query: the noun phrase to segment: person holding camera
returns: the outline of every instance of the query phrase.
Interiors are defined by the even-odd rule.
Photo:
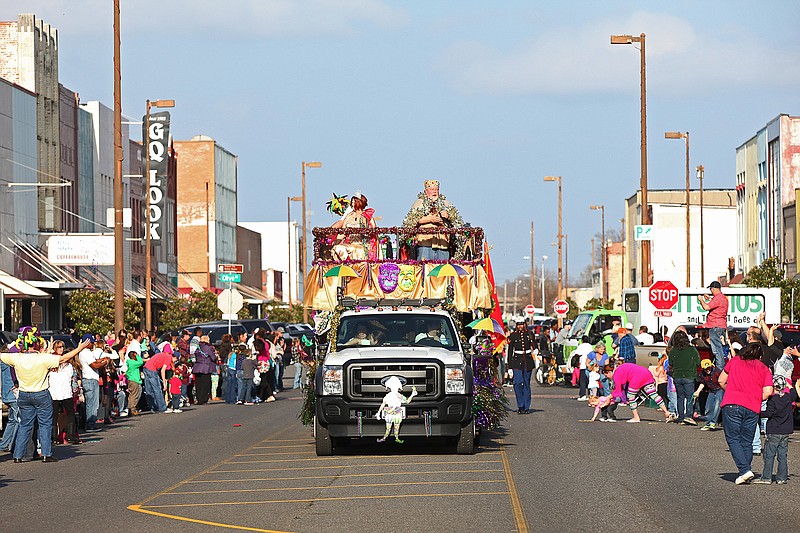
[[[708,312],[706,322],[700,327],[709,329],[709,340],[712,351],[715,357],[715,366],[718,368],[724,368],[726,363],[723,342],[724,335],[727,335],[727,317],[729,306],[728,298],[721,291],[721,284],[717,281],[713,281],[708,287],[712,295],[699,295],[697,299],[702,308]]]

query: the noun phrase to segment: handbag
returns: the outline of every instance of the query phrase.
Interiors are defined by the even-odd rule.
[[[255,372],[254,374],[253,383],[255,386],[259,386],[261,382],[261,375],[259,372]]]

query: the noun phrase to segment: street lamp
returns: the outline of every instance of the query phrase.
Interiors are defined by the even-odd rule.
[[[703,164],[696,167],[697,177],[700,184],[700,271],[701,287],[705,287],[704,278],[704,231],[703,208],[704,197],[703,188],[704,168]]]
[[[287,281],[288,297],[288,302],[290,306],[293,304],[292,295],[292,281],[291,277],[292,265],[292,249],[291,212],[291,202],[293,201],[298,202],[304,199],[301,197],[287,197],[287,228],[288,242],[287,240],[288,248],[288,277]]]
[[[563,283],[562,272],[562,241],[563,237],[562,230],[562,180],[561,176],[544,176],[544,182],[558,182],[558,232],[557,236],[558,256],[557,280],[558,288],[558,299],[562,298]]]
[[[301,165],[301,184],[302,220],[301,255],[302,269],[303,277],[307,272],[307,246],[306,242],[307,230],[306,197],[306,168],[322,168],[322,162],[307,162],[303,161]],[[304,323],[308,323],[308,310],[304,304],[303,309],[303,317]],[[304,282],[304,293],[305,291],[305,280]]]
[[[548,257],[549,256],[543,255],[541,265],[541,282],[542,304],[542,313],[546,315],[545,304],[545,271],[544,264]]]
[[[640,143],[641,170],[640,185],[642,198],[641,203],[642,208],[641,219],[641,225],[650,225],[649,208],[647,194],[647,150],[646,127],[646,78],[645,45],[645,34],[643,33],[638,36],[626,35],[611,35],[610,44],[627,44],[640,43],[640,95],[641,105],[640,109],[641,121],[641,139]],[[642,253],[642,285],[650,286],[650,241],[641,241]]]
[[[519,284],[524,282],[524,280],[519,280],[519,279],[515,281],[514,292],[514,317],[518,316],[518,290]]]
[[[690,173],[689,156],[690,152],[689,143],[689,131],[684,133],[678,132],[665,132],[665,138],[670,139],[685,139],[685,163],[686,185],[686,284],[687,288],[691,286],[690,255],[691,251],[690,244]]]
[[[604,210],[604,205],[589,205],[590,210],[601,210],[601,236],[602,242],[601,247],[602,257],[601,261],[602,283],[602,297],[604,301],[608,301],[608,289],[607,266],[607,254],[605,233]]]
[[[149,334],[152,333],[152,309],[151,294],[152,282],[151,263],[152,259],[151,242],[150,211],[151,207],[150,180],[150,154],[149,149],[150,113],[151,107],[162,108],[174,108],[175,104],[175,100],[162,100],[160,99],[152,101],[148,99],[146,103],[145,126],[145,138],[143,139],[145,154],[145,194],[146,198],[145,217],[145,268],[146,272],[145,281],[145,291],[146,295],[145,310],[145,326]]]

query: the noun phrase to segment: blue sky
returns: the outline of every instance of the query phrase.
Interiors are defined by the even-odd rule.
[[[675,1],[671,2],[581,1],[539,2],[339,0],[122,0],[122,66],[123,112],[131,118],[142,115],[146,98],[176,98],[172,124],[175,139],[206,133],[239,156],[239,220],[285,220],[286,196],[300,195],[300,161],[320,160],[325,167],[307,171],[311,225],[329,225],[334,219],[323,208],[331,193],[346,194],[361,188],[385,225],[398,225],[426,178],[441,179],[443,193],[459,208],[465,219],[486,229],[498,282],[528,270],[530,222],[536,223],[536,256],[549,255],[547,269],[555,269],[556,186],[542,181],[544,175],[564,176],[564,233],[569,235],[570,274],[575,275],[590,261],[590,239],[600,228],[600,216],[587,206],[605,204],[607,228],[619,226],[625,198],[635,193],[639,183],[639,52],[631,46],[610,46],[609,35],[647,33],[649,188],[684,188],[684,143],[664,138],[664,131],[690,131],[692,167],[704,164],[706,188],[731,188],[735,182],[735,149],[778,113],[800,114],[800,5],[795,1]],[[0,5],[0,20],[13,20],[19,12],[34,12],[60,31],[60,80],[84,99],[113,103],[111,2],[103,0],[20,0]]]

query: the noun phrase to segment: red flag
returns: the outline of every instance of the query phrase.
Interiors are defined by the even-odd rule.
[[[484,241],[485,268],[488,279],[491,286],[493,306],[490,317],[500,324],[504,324],[502,316],[502,311],[497,294],[487,243]],[[493,341],[496,353],[501,348],[506,341],[505,335],[503,334],[491,332],[490,335]]]

